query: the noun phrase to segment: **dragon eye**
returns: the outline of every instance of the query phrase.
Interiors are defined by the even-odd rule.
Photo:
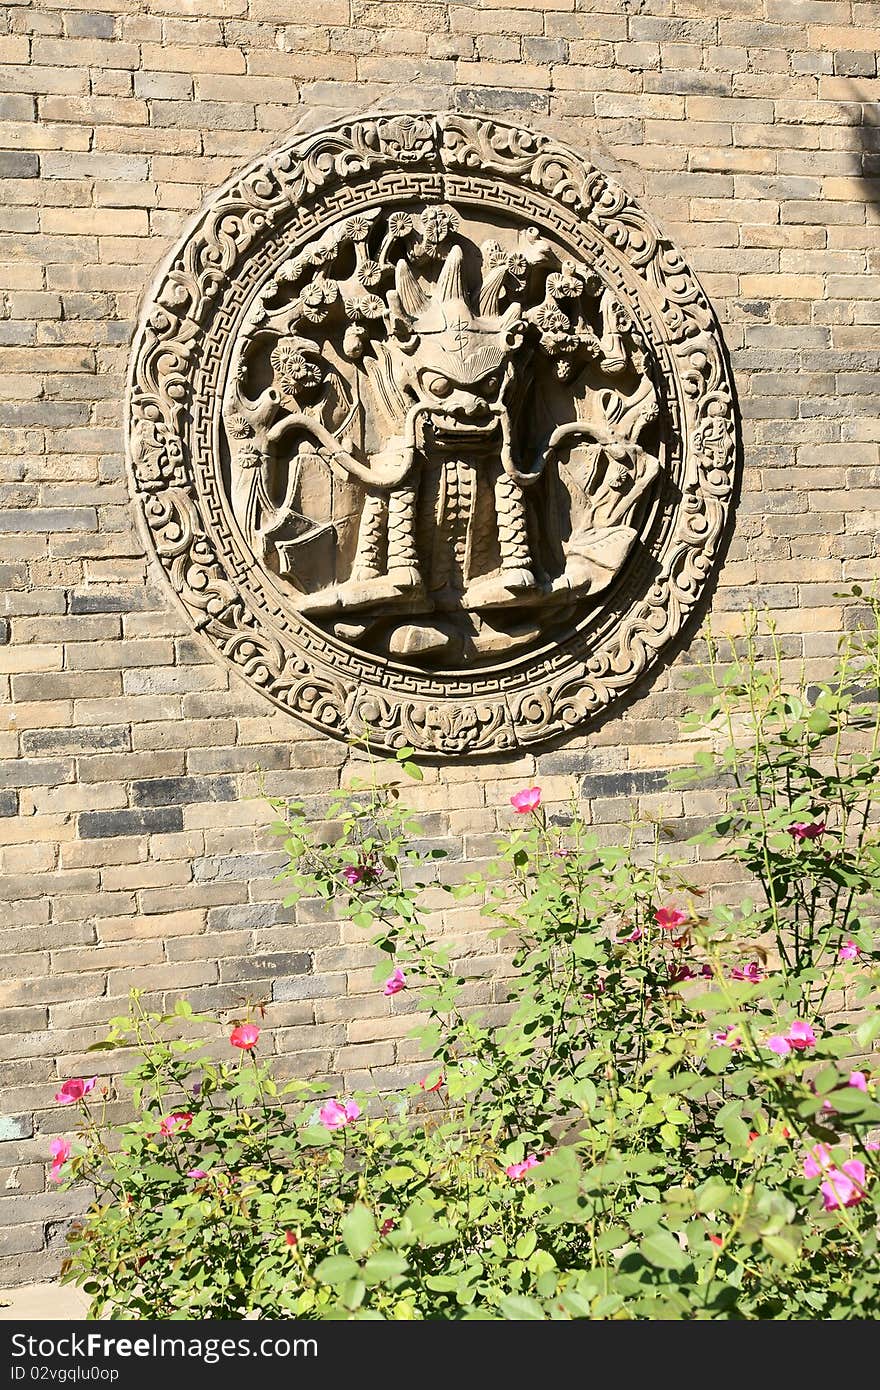
[[[499,377],[496,375],[492,375],[483,380],[481,384],[482,390],[485,394],[494,394],[497,390],[499,383]]]
[[[426,372],[421,375],[421,384],[432,394],[440,398],[448,396],[453,391],[453,384],[443,374],[432,372]]]

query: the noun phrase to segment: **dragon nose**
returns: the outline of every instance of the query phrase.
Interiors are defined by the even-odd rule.
[[[467,392],[458,391],[447,402],[447,407],[452,413],[461,418],[471,418],[486,413],[486,402],[479,397]]]

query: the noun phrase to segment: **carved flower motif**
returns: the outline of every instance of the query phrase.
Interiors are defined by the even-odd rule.
[[[263,456],[257,447],[253,443],[249,443],[242,446],[237,455],[237,459],[239,466],[248,469],[256,468],[262,464],[263,460]]]
[[[425,242],[432,246],[438,246],[448,238],[458,228],[458,217],[451,208],[444,206],[435,206],[424,209],[419,219],[419,229]]]
[[[232,412],[227,419],[226,423],[228,432],[232,437],[240,439],[252,436],[254,432],[252,427],[245,417],[240,412]]]
[[[577,335],[564,332],[544,332],[540,338],[541,347],[552,356],[573,356],[581,343]]]
[[[380,297],[373,295],[365,295],[359,297],[345,300],[345,311],[348,318],[354,322],[362,322],[383,317],[386,308]]]
[[[502,246],[496,241],[486,241],[481,248],[482,258],[484,265],[488,268],[493,269],[507,262],[507,255]]]
[[[379,282],[381,278],[381,268],[375,260],[369,259],[362,263],[357,273],[357,277],[361,284],[368,288],[376,286]]]
[[[507,259],[507,268],[510,275],[517,281],[522,281],[526,278],[528,271],[528,262],[526,257],[522,253],[514,252],[509,255]]]
[[[319,386],[324,378],[321,366],[307,357],[301,347],[289,340],[281,340],[272,351],[270,359],[275,376],[275,381],[282,403],[296,402],[305,394]]]
[[[363,242],[367,240],[370,229],[370,223],[366,218],[360,217],[356,217],[351,219],[346,223],[343,231],[343,235],[350,240],[356,242]]]
[[[409,234],[413,229],[413,221],[408,213],[398,211],[391,214],[387,221],[388,235],[390,239],[399,239]]]
[[[563,273],[555,273],[548,276],[547,283],[547,293],[554,299],[575,299],[580,295],[584,287],[584,283],[580,276],[564,268]],[[567,262],[565,266],[572,266],[572,262]]]
[[[322,321],[339,295],[338,287],[335,282],[326,279],[322,274],[318,274],[309,285],[304,288],[301,295],[305,316],[313,322],[317,323]]]
[[[536,311],[534,317],[535,321],[545,336],[563,336],[570,327],[570,319],[553,303],[540,306]]]

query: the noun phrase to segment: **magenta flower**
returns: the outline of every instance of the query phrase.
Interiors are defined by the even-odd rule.
[[[810,1026],[802,1020],[794,1020],[786,1036],[788,1042],[793,1049],[801,1051],[814,1047],[816,1042],[816,1035]]]
[[[780,1056],[787,1056],[792,1050],[803,1051],[816,1045],[816,1037],[814,1031],[807,1023],[798,1019],[793,1022],[785,1035],[773,1035],[766,1040],[765,1045],[768,1049]]]
[[[536,810],[541,802],[541,788],[536,786],[522,790],[510,797],[510,803],[518,814],[527,814]]]
[[[234,1027],[230,1035],[230,1041],[231,1045],[244,1051],[249,1051],[255,1048],[259,1039],[261,1030],[256,1024],[245,1024]]]
[[[683,963],[670,967],[669,981],[671,985],[696,978],[696,977],[689,965]]]
[[[868,1080],[867,1076],[863,1071],[855,1070],[850,1073],[848,1084],[849,1086],[860,1090],[867,1093],[868,1087]]]
[[[679,909],[668,907],[661,907],[654,912],[654,919],[657,925],[664,931],[674,931],[687,921],[687,914]]]
[[[396,1222],[391,1218],[386,1218],[381,1225],[379,1232],[381,1236],[385,1236],[395,1229]]]
[[[831,1167],[826,1170],[826,1180],[822,1182],[820,1188],[823,1198],[824,1210],[829,1211],[836,1210],[842,1207],[851,1207],[862,1201],[865,1195],[865,1166],[861,1161],[853,1159],[846,1162],[839,1168]]]
[[[760,983],[762,976],[758,963],[753,961],[748,964],[745,968],[735,967],[730,972],[732,979],[741,980],[753,983]]]
[[[635,943],[642,939],[643,931],[641,927],[636,926],[629,935],[619,938],[620,941],[631,942]]]
[[[82,1079],[72,1079],[64,1082],[54,1098],[57,1103],[64,1105],[76,1103],[93,1090],[97,1081],[96,1076],[86,1080]]]
[[[537,1155],[532,1154],[527,1156],[523,1161],[509,1165],[505,1169],[506,1176],[513,1181],[521,1180],[528,1171],[539,1165],[540,1161]]]
[[[193,1117],[192,1112],[173,1112],[161,1119],[159,1134],[164,1137],[170,1137],[186,1131],[192,1125]]]
[[[848,939],[842,943],[838,951],[838,960],[842,962],[850,962],[858,960],[861,954],[861,949],[855,941]]]
[[[419,1086],[425,1093],[438,1091],[445,1081],[442,1072],[433,1084],[427,1085],[428,1078],[424,1078],[419,1081]]]
[[[365,870],[360,866],[349,866],[342,870],[342,876],[350,887],[354,887],[362,881],[365,875]]]
[[[195,1180],[206,1178],[208,1175],[206,1171],[197,1167],[187,1170],[187,1176]]]
[[[826,822],[824,821],[806,823],[798,822],[791,824],[788,828],[791,835],[798,842],[811,841],[821,838],[826,832]]]
[[[741,1050],[743,1045],[741,1035],[731,1027],[725,1030],[713,1033],[713,1040],[720,1045],[725,1045],[729,1047],[734,1051]]]
[[[71,1148],[70,1142],[62,1138],[56,1138],[51,1141],[49,1146],[52,1157],[52,1163],[48,1181],[55,1183],[62,1181],[61,1169],[70,1156]]]
[[[358,1119],[361,1114],[361,1109],[355,1101],[340,1101],[335,1099],[327,1102],[319,1111],[319,1121],[322,1126],[329,1131],[335,1131]]]
[[[803,1161],[803,1173],[806,1178],[815,1178],[834,1166],[831,1159],[829,1146],[820,1142],[813,1147]]]
[[[386,996],[392,996],[400,992],[406,988],[407,983],[404,971],[400,967],[396,967],[392,973],[384,983],[383,994]]]

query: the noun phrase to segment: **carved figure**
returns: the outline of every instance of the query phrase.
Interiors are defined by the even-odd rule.
[[[145,536],[191,624],[254,688],[319,731],[449,757],[527,747],[588,721],[642,675],[681,629],[715,563],[733,495],[738,445],[734,391],[718,325],[701,288],[680,254],[624,189],[582,156],[537,132],[474,114],[408,114],[347,117],[317,131],[297,134],[219,189],[164,265],[143,313],[130,369],[128,460]]]
[[[340,222],[283,265],[262,289],[238,334],[223,413],[231,453],[233,510],[247,540],[296,590],[296,606],[315,620],[341,624],[346,637],[368,647],[419,660],[502,651],[534,636],[534,616],[524,624],[520,609],[559,608],[561,601],[611,584],[636,539],[632,515],[661,468],[637,440],[656,412],[656,397],[637,331],[614,295],[588,268],[556,252],[535,226],[520,228],[506,250],[496,238],[477,245],[448,204],[434,204],[385,216],[378,210]],[[536,494],[554,489],[546,476],[575,444],[587,470],[574,489],[557,488],[555,512]],[[587,415],[559,425],[543,440],[530,423],[536,394],[551,410],[573,405]],[[323,508],[307,515],[304,479],[326,472]],[[600,383],[628,377],[628,397]],[[550,529],[536,532],[537,509]],[[254,395],[250,380],[266,382]]]

